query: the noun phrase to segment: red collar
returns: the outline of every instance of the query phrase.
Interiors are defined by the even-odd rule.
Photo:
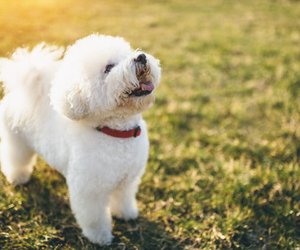
[[[101,132],[105,134],[113,137],[122,138],[127,138],[136,137],[140,136],[141,132],[141,130],[140,126],[138,126],[130,130],[120,130],[112,129],[108,127],[101,127],[103,128],[97,127],[96,129]]]

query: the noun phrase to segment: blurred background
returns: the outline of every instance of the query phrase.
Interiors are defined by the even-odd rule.
[[[222,0],[183,0],[129,0],[125,1],[81,0],[0,0],[0,56],[7,57],[18,47],[30,47],[42,41],[55,45],[68,46],[78,39],[94,32],[122,36],[131,43],[133,47],[143,49],[161,60],[163,75],[155,106],[144,114],[148,123],[151,148],[149,163],[138,195],[141,218],[134,222],[114,221],[114,233],[116,237],[111,249],[300,249],[300,172],[299,167],[300,145],[300,2],[296,0]],[[69,208],[65,181],[59,174],[52,170],[40,158],[31,182],[22,187],[11,187],[0,174],[0,249],[97,249],[82,237]]]

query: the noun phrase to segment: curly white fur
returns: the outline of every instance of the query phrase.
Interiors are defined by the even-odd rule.
[[[1,169],[8,181],[14,184],[22,184],[29,180],[35,161],[35,153],[39,154],[53,167],[65,176],[69,190],[71,208],[85,236],[91,241],[102,245],[111,243],[112,237],[111,214],[124,219],[133,219],[138,216],[138,212],[135,195],[148,158],[148,141],[146,125],[140,113],[150,107],[154,100],[154,93],[140,97],[128,95],[140,85],[137,75],[135,58],[145,52],[133,51],[128,43],[121,38],[101,35],[92,35],[78,41],[67,49],[63,57],[63,49],[40,44],[30,52],[25,49],[17,49],[10,59],[0,59],[0,78],[4,85],[5,94],[0,107],[1,165]],[[96,130],[97,126],[107,126],[113,129],[128,130],[138,125],[142,128],[140,137],[124,139],[111,137]],[[156,89],[160,78],[159,61],[145,53],[150,71],[149,79]],[[104,73],[107,64],[115,64],[109,73]]]

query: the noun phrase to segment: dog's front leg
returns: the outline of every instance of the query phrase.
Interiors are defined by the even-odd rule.
[[[136,193],[138,189],[138,186],[140,182],[140,176],[130,183],[124,183],[117,188],[116,188],[112,194],[110,201],[110,207],[112,215],[126,220],[135,219],[138,217],[138,210],[136,198]]]
[[[71,207],[77,221],[82,230],[83,234],[92,242],[102,245],[106,245],[110,244],[113,238],[112,231],[111,215],[108,203],[109,201],[108,193],[104,192],[102,189],[101,192],[95,192],[95,187],[91,185],[94,183],[80,183],[79,184],[80,180],[75,181],[68,180],[68,184],[70,196]]]

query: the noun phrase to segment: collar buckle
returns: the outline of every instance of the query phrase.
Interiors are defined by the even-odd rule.
[[[138,125],[134,130],[133,138],[134,137],[136,137],[140,135],[141,131],[140,125],[139,127]]]

